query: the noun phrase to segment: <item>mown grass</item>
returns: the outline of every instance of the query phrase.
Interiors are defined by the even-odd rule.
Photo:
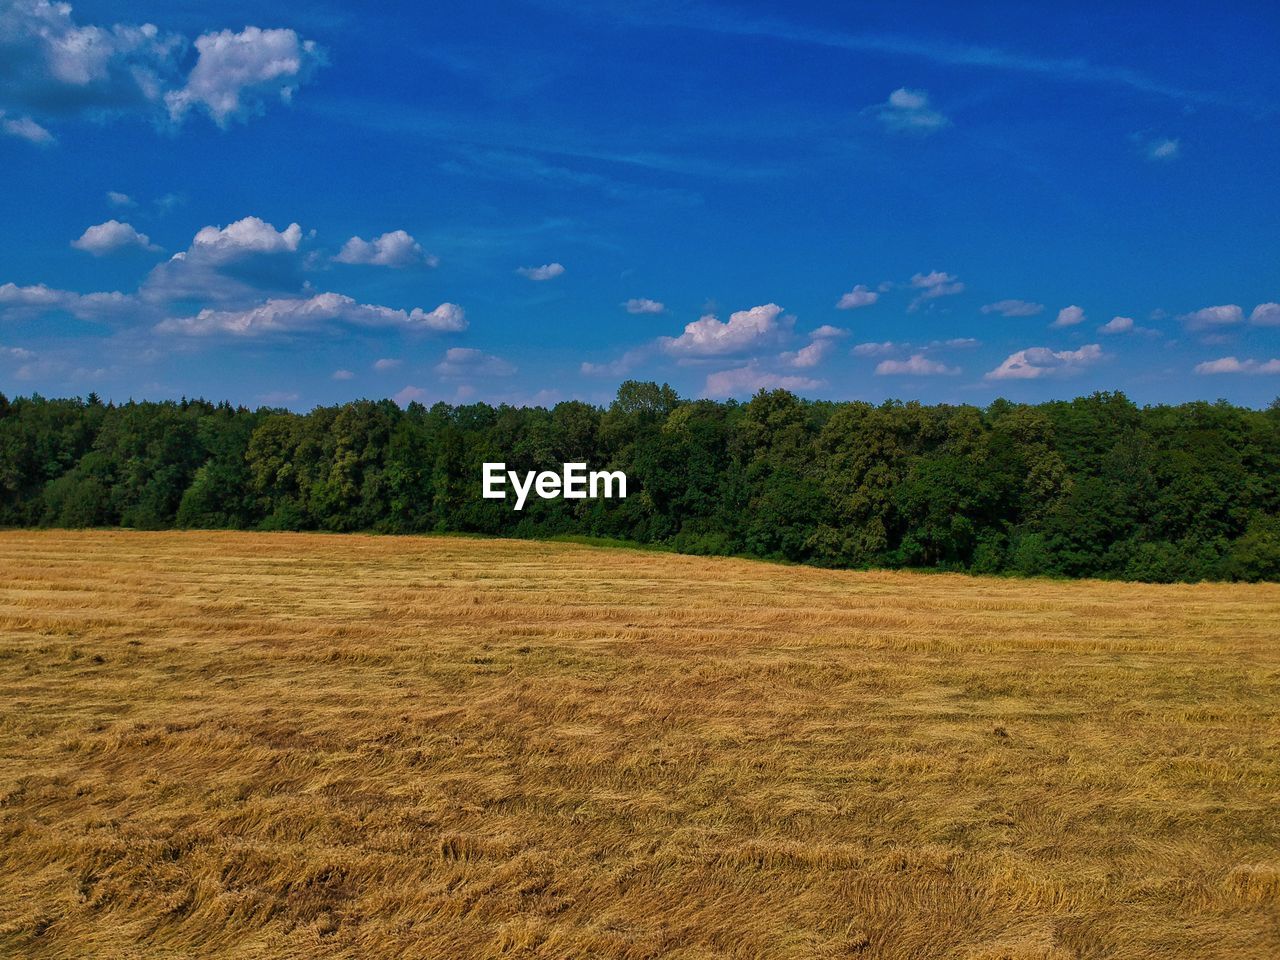
[[[833,571],[562,544],[485,540],[229,533],[10,532],[0,534],[0,954],[36,958],[283,957],[936,958],[1034,960],[1102,958],[1269,958],[1280,954],[1280,587],[1033,581]]]

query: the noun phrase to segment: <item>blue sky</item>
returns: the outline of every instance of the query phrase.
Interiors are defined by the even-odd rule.
[[[1273,4],[1087,4],[1068,10],[1028,4],[581,3],[349,4],[84,2],[68,5],[0,1],[0,392],[158,399],[186,395],[302,408],[360,397],[540,404],[574,397],[603,403],[625,377],[666,380],[687,396],[741,397],[777,385],[813,397],[986,403],[998,396],[1031,401],[1122,388],[1141,403],[1223,398],[1260,407],[1280,394],[1280,10]]]

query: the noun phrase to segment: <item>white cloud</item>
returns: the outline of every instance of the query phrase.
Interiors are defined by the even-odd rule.
[[[665,305],[661,302],[646,298],[630,298],[623,305],[627,312],[631,314],[660,314],[665,312]]]
[[[119,315],[136,307],[135,299],[119,292],[97,292],[86,294],[52,288],[42,284],[21,287],[10,282],[0,285],[0,313],[9,313],[21,315],[36,315],[51,312],[64,311],[84,320],[98,320]]]
[[[757,362],[753,361],[745,366],[708,374],[704,389],[704,396],[715,398],[750,395],[760,390],[782,389],[795,391],[815,389],[824,386],[824,381],[797,375],[782,375],[759,368]]]
[[[1280,326],[1280,303],[1268,302],[1259,304],[1253,309],[1249,319],[1250,323],[1257,326]]]
[[[225,128],[232,119],[243,119],[261,111],[264,100],[277,97],[287,103],[297,89],[323,61],[323,54],[313,41],[301,40],[292,29],[264,29],[248,25],[240,34],[227,30],[202,35],[195,42],[198,58],[182,89],[169,92],[163,97],[171,118],[178,122],[195,106],[203,107],[219,126]]]
[[[448,349],[443,360],[434,369],[440,376],[453,378],[477,375],[500,376],[508,376],[516,373],[516,367],[500,357],[483,353],[480,349],[456,347]]]
[[[856,356],[868,357],[873,356],[881,356],[895,352],[900,349],[899,345],[890,341],[883,342],[866,342],[855,345],[852,349],[851,353]]]
[[[794,352],[786,352],[780,355],[779,360],[782,364],[789,367],[803,369],[817,366],[828,354],[834,345],[831,338],[817,338],[806,346]]]
[[[153,24],[82,25],[75,21],[71,4],[41,0],[9,0],[0,6],[0,102],[13,116],[0,124],[7,132],[43,143],[53,139],[37,121],[46,117],[85,117],[97,120],[132,113],[180,121],[194,105],[206,109],[218,124],[259,111],[267,97],[287,99],[323,59],[314,42],[300,40],[292,30],[264,30],[250,26],[240,32],[207,33],[196,40],[197,59],[188,76],[182,74],[190,44],[186,36],[162,31]]]
[[[71,242],[71,247],[99,256],[131,247],[155,252],[161,249],[152,243],[147,235],[140,233],[130,224],[111,219],[103,223],[88,227],[78,239]]]
[[[106,198],[109,204],[116,207],[126,208],[135,207],[137,204],[129,195],[119,191],[109,190],[106,194]]]
[[[1101,326],[1097,329],[1104,334],[1115,334],[1131,332],[1135,329],[1134,322],[1132,318],[1121,316],[1117,316]]]
[[[835,338],[841,338],[848,335],[848,331],[846,329],[827,324],[819,327],[812,331],[810,335],[812,339]]]
[[[296,297],[303,286],[303,259],[299,252],[304,233],[296,222],[281,230],[255,216],[249,216],[223,227],[205,226],[197,232],[188,248],[154,267],[139,289],[140,297],[150,303],[163,304],[178,301],[193,301],[212,306],[242,308],[260,301],[263,296]]]
[[[409,311],[383,306],[359,303],[350,297],[335,293],[321,293],[308,298],[299,297],[270,299],[251,308],[219,310],[207,308],[190,317],[166,319],[155,326],[158,332],[202,336],[225,334],[248,337],[269,333],[283,333],[310,330],[334,323],[346,323],[364,326],[394,326],[440,330],[461,330],[448,310],[444,326],[439,315],[449,303],[428,314],[419,307]]]
[[[408,385],[395,394],[392,399],[401,407],[406,407],[412,402],[416,402],[423,403],[429,399],[429,392],[420,387],[412,385]]]
[[[889,359],[881,361],[875,368],[874,373],[878,375],[915,375],[920,376],[943,375],[956,375],[962,371],[957,367],[950,367],[940,362],[930,360],[918,353],[912,355],[906,360],[895,360]]]
[[[225,227],[205,226],[198,231],[187,254],[177,254],[174,259],[193,256],[203,258],[215,263],[225,263],[251,255],[297,252],[302,236],[300,224],[292,223],[282,231],[277,231],[274,226],[255,216],[248,216]]]
[[[1233,356],[1229,356],[1215,360],[1203,362],[1196,365],[1195,373],[1203,375],[1220,374],[1248,374],[1253,375],[1280,374],[1280,358],[1275,358],[1265,361],[1250,359],[1240,360]]]
[[[680,337],[663,337],[658,340],[661,348],[670,355],[681,357],[700,357],[719,356],[741,353],[776,340],[783,328],[791,325],[793,318],[785,317],[781,306],[771,303],[732,313],[727,322],[722,322],[714,315],[708,314],[686,325]]]
[[[35,356],[33,352],[24,348],[14,347],[0,346],[0,357],[4,357],[12,360],[21,361],[32,360]]]
[[[467,329],[468,324],[465,317],[465,310],[457,304],[447,302],[441,304],[428,313],[416,308],[410,314],[410,322],[440,332],[459,332]]]
[[[887,101],[877,109],[877,114],[886,127],[899,132],[932,133],[949,125],[950,121],[942,114],[931,107],[928,95],[925,91],[900,88],[890,94]]]
[[[390,358],[380,358],[373,363],[373,369],[377,371],[384,371],[394,369],[400,366],[402,362],[400,359]]]
[[[1045,347],[1034,347],[1018,351],[1011,355],[996,368],[985,375],[988,380],[1023,379],[1036,379],[1045,377],[1070,375],[1103,359],[1104,355],[1099,344],[1088,344],[1075,351],[1053,351]]]
[[[162,33],[153,25],[79,25],[73,20],[71,4],[20,0],[0,5],[0,59],[7,67],[0,79],[0,98],[5,104],[60,115],[115,112],[155,103],[174,74],[185,42],[180,36]]]
[[[557,261],[537,267],[519,267],[516,272],[522,276],[534,281],[546,281],[562,275],[565,271],[565,267]]]
[[[22,139],[39,146],[49,146],[56,142],[55,137],[45,128],[28,116],[14,117],[8,117],[4,110],[0,110],[0,127],[6,134]]]
[[[589,362],[583,362],[580,366],[580,372],[587,376],[618,377],[624,376],[632,370],[636,365],[649,357],[653,351],[649,346],[626,351],[618,360],[600,364]]]
[[[858,308],[874,304],[879,298],[879,293],[870,290],[864,285],[858,284],[850,291],[842,295],[836,304],[836,308],[845,310]]]
[[[438,259],[433,255],[426,253],[410,234],[403,230],[394,230],[368,241],[354,235],[349,239],[334,260],[341,263],[374,265],[401,268],[421,264],[433,267],[438,264]]]
[[[1077,325],[1085,321],[1086,317],[1085,312],[1082,308],[1076,305],[1071,305],[1060,310],[1056,318],[1050,326],[1054,328],[1060,328]]]
[[[1165,138],[1151,141],[1147,147],[1147,157],[1152,160],[1161,161],[1169,161],[1177,158],[1180,152],[1180,141],[1176,139]]]
[[[1045,309],[1043,304],[1017,299],[1007,299],[984,305],[981,309],[981,313],[986,314],[995,313],[1007,318],[1034,316],[1040,314]]]
[[[337,369],[332,374],[331,378],[336,381],[347,381],[353,379],[355,375],[352,371],[345,369]]]
[[[1244,316],[1242,308],[1234,304],[1225,304],[1200,309],[1184,315],[1180,318],[1190,330],[1200,330],[1213,327],[1235,325],[1243,322]]]
[[[917,309],[924,303],[941,297],[959,294],[965,290],[965,284],[955,276],[941,271],[932,271],[928,274],[918,273],[911,278],[910,286],[921,291],[910,304],[908,309],[912,311]]]

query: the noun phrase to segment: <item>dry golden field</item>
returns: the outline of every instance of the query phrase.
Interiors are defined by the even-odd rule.
[[[483,958],[932,958],[1032,960],[1280,957],[1280,585],[1156,586],[841,572],[564,545],[460,539],[229,533],[11,532],[0,534],[0,955],[39,958]]]

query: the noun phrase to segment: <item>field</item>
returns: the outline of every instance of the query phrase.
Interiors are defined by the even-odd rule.
[[[734,957],[1061,960],[1092,958],[1268,958],[1280,956],[1280,585],[1159,586],[843,572],[566,545],[464,539],[228,533],[0,532],[0,955],[17,957],[690,958]]]

